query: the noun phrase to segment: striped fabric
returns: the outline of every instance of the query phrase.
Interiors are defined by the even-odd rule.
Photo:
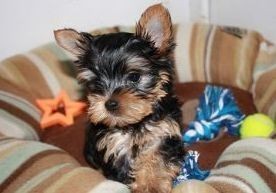
[[[175,26],[175,35],[177,44],[175,57],[176,61],[177,79],[181,82],[186,82],[195,81],[217,83],[234,86],[253,92],[254,101],[259,111],[269,115],[276,120],[276,47],[264,40],[261,35],[253,31],[236,28],[228,28],[219,26],[194,23],[195,24],[183,24]],[[37,140],[40,134],[40,130],[38,123],[41,115],[33,101],[38,98],[50,98],[57,95],[61,89],[65,89],[73,99],[80,99],[82,96],[82,89],[77,83],[75,69],[70,57],[53,43],[49,43],[24,54],[17,55],[0,62],[0,118],[1,124],[0,129],[0,133],[4,133],[8,136]],[[123,31],[134,32],[134,27],[129,27],[119,26],[92,31],[93,34],[98,34],[118,32]],[[10,128],[7,132],[6,128]]]
[[[8,138],[0,138],[0,193],[30,193],[34,192],[57,193],[70,193],[68,192],[77,193],[108,193],[112,192],[117,193],[129,193],[128,188],[124,185],[113,181],[107,180],[98,172],[90,168],[80,167],[79,163],[72,158],[65,152],[53,146],[45,144],[39,142],[19,140]]]
[[[211,172],[210,176],[205,180],[221,193],[276,193],[276,141],[270,139],[260,138],[249,138],[251,139],[241,140],[231,145],[225,150],[216,164],[215,168]]]
[[[258,56],[254,70],[254,80],[252,88],[252,91],[256,106],[260,112],[264,112],[268,114],[275,120],[276,120],[276,46],[266,41],[263,41],[260,47],[260,51]]]
[[[216,83],[233,86],[252,92],[254,98],[254,102],[259,112],[262,112],[269,115],[272,119],[276,120],[276,46],[268,42],[258,32],[238,28],[194,23],[195,24],[180,25],[177,27],[176,38],[177,47],[176,48],[176,68],[179,82],[186,82],[195,81]]]
[[[81,88],[76,81],[74,71],[74,66],[71,59],[54,44],[49,44],[36,49],[28,53],[14,56],[5,60],[0,63],[0,132],[8,136],[24,139],[39,140],[40,132],[39,122],[42,114],[36,105],[35,100],[39,98],[51,98],[57,95],[61,89],[65,89],[72,99],[79,99],[82,93]]]

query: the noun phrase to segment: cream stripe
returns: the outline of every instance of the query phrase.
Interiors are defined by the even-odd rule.
[[[179,82],[185,82],[192,81],[192,74],[190,66],[190,55],[189,57],[190,47],[189,49],[191,42],[190,42],[192,30],[193,29],[191,24],[189,25],[184,25],[182,24],[177,27],[176,41],[177,45],[175,51],[175,64],[176,72],[178,76],[179,80]]]
[[[41,183],[46,179],[58,172],[60,170],[68,166],[73,165],[70,163],[65,163],[63,164],[57,165],[49,169],[49,168],[43,171],[39,174],[35,176],[29,180],[25,182],[25,184],[19,188],[17,189],[16,193],[27,193],[31,191],[34,188]]]
[[[36,64],[37,69],[41,72],[41,74],[44,78],[44,79],[47,83],[47,84],[54,95],[55,97],[60,92],[61,88],[61,87],[57,79],[51,70],[43,60],[36,55],[30,52],[28,53],[26,53],[25,56],[32,61],[35,66]]]
[[[270,85],[266,85],[266,90],[261,94],[263,95],[261,99],[260,101],[259,99],[258,105],[257,103],[259,109],[261,109],[262,110],[265,106],[267,102],[267,100],[268,102],[270,98],[274,98],[275,100],[276,96],[273,95],[275,95],[276,87],[276,77],[275,80],[270,80],[272,81],[268,84]]]
[[[233,178],[220,175],[221,176],[212,176],[208,177],[205,181],[209,183],[215,182],[213,183],[215,183],[219,182],[223,184],[228,184],[236,186],[237,188],[242,190],[243,192],[248,193],[253,193],[255,192],[251,189],[250,185],[249,187],[246,183],[244,183],[240,180]]]
[[[261,192],[270,193],[271,191],[269,187],[265,182],[263,178],[254,170],[244,165],[234,164],[227,166],[218,169],[214,169],[212,170],[210,175],[227,175],[236,176],[244,180],[255,188],[256,192]]]
[[[252,153],[244,152],[232,152],[234,153],[229,153],[221,157],[219,161],[218,161],[216,165],[221,163],[223,162],[232,161],[236,161],[241,160],[246,158],[250,158],[255,160],[261,163],[267,167],[271,170],[271,172],[275,173],[276,171],[276,161],[274,156],[274,162],[269,158],[271,158],[268,154],[265,158],[265,155],[264,157],[253,152]]]
[[[104,181],[99,184],[94,188],[90,191],[88,192],[91,193],[111,193],[109,192],[116,193],[130,193],[130,191],[127,186],[121,183],[109,180],[106,180]]]
[[[26,144],[20,146],[15,150],[8,156],[3,160],[0,161],[0,184],[2,183],[20,167],[24,163],[33,156],[41,152],[51,150],[56,150],[59,148],[50,145],[42,144],[44,143],[32,142],[26,142]]]
[[[258,79],[264,74],[268,72],[274,70],[272,69],[276,69],[276,65],[271,65],[273,66],[270,66],[266,68],[261,70],[256,70],[255,68],[254,72],[255,70],[253,77],[254,80],[251,88],[251,93],[253,94],[253,98],[257,97],[256,96],[256,83],[258,83]]]
[[[58,180],[45,190],[44,193],[56,193],[58,189],[62,187],[63,185],[64,184],[71,178],[88,170],[92,170],[89,168],[83,168],[85,167],[79,168],[79,167],[75,169],[74,169],[68,173],[64,175]]]
[[[254,81],[255,81],[261,77],[259,76],[263,76],[262,75],[275,69],[276,69],[276,65],[275,64],[270,66],[269,66],[263,69],[258,69],[260,70],[255,69],[254,76]]]
[[[276,99],[273,104],[271,104],[269,109],[268,114],[273,120],[276,120]]]
[[[259,148],[264,150],[270,153],[275,155],[276,143],[276,141],[270,139],[264,138],[250,138],[248,139],[240,140],[237,142],[230,145],[224,152],[221,157],[225,154],[227,154],[229,150],[230,152],[235,151],[240,151],[245,149],[249,149],[253,152],[255,148]],[[260,153],[262,153],[261,151]]]
[[[209,36],[207,36],[208,40],[207,38],[206,45],[207,43],[205,50],[206,48],[205,53],[205,61],[206,77],[207,75],[206,80],[208,81],[212,81],[211,72],[211,59],[212,59],[211,57],[213,52],[212,47],[214,42],[214,38],[217,30],[217,26],[213,26],[211,24],[209,30],[211,30]]]
[[[17,96],[13,94],[3,91],[0,90],[0,100],[1,100],[9,104],[11,104],[22,110],[33,117],[35,120],[39,122],[40,120],[40,112],[37,107],[32,104],[23,98]]]
[[[21,120],[5,111],[0,109],[0,118],[1,128],[0,126],[1,133],[2,133],[7,136],[12,137],[23,139],[34,140],[39,140],[39,137],[34,128],[27,123]]]

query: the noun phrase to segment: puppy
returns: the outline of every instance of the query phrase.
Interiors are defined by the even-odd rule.
[[[78,79],[87,90],[87,98],[89,103],[88,116],[90,121],[86,136],[86,142],[84,153],[87,160],[94,168],[100,168],[108,178],[127,184],[134,193],[169,193],[172,189],[172,181],[178,173],[184,155],[183,144],[181,140],[181,114],[179,102],[175,96],[173,89],[174,66],[173,53],[175,45],[173,38],[172,24],[169,13],[162,5],[158,4],[150,7],[143,13],[136,27],[136,33],[117,33],[93,36],[87,33],[80,33],[72,29],[64,29],[55,31],[55,37],[57,42],[61,47],[70,52],[77,58],[76,65],[78,72]]]

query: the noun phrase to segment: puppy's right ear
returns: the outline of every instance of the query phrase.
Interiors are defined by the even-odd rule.
[[[60,46],[71,53],[75,56],[77,57],[83,54],[88,49],[89,45],[88,40],[87,38],[83,36],[83,34],[78,32],[73,29],[63,29],[59,30],[55,30],[54,33],[56,41],[58,44]]]

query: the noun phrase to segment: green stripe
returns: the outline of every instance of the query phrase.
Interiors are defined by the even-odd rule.
[[[25,139],[34,140],[39,140],[39,137],[35,131],[35,128],[34,128],[26,122],[5,111],[1,109],[0,110],[0,119],[3,125],[1,127],[6,124],[6,127],[14,127],[19,132],[24,133],[24,136],[21,136]],[[13,128],[4,128],[7,130]],[[5,132],[4,129],[2,132]],[[2,133],[4,134],[6,133]]]
[[[18,148],[12,152],[6,158],[6,159],[0,161],[0,184],[1,184],[14,172],[23,164],[29,159],[33,156],[41,152],[48,150],[54,150],[59,148],[56,148],[56,147],[36,142],[25,142],[27,143],[23,144]]]
[[[25,193],[29,192],[38,185],[54,174],[58,172],[59,170],[68,166],[73,165],[70,163],[62,163],[64,164],[60,164],[48,169],[47,169],[39,174],[35,176],[26,182],[25,183],[25,184],[18,189],[17,189],[16,193]]]
[[[25,112],[33,117],[36,121],[40,121],[40,112],[37,107],[29,102],[23,98],[17,96],[7,92],[3,91],[0,90],[0,100],[4,101],[4,102],[12,105]]]
[[[33,65],[40,73],[40,74],[51,91],[54,96],[58,95],[58,94],[60,91],[61,87],[59,82],[51,68],[48,66],[47,61],[45,61],[38,55],[34,53],[30,52],[28,54],[27,52],[24,56],[31,61]]]
[[[50,51],[53,55],[57,57],[57,59],[60,63],[61,67],[66,73],[68,75],[72,78],[78,87],[80,86],[77,84],[76,75],[76,70],[74,62],[73,64],[73,59],[68,56],[62,49],[58,47],[54,44],[49,44],[45,46],[46,49]]]

